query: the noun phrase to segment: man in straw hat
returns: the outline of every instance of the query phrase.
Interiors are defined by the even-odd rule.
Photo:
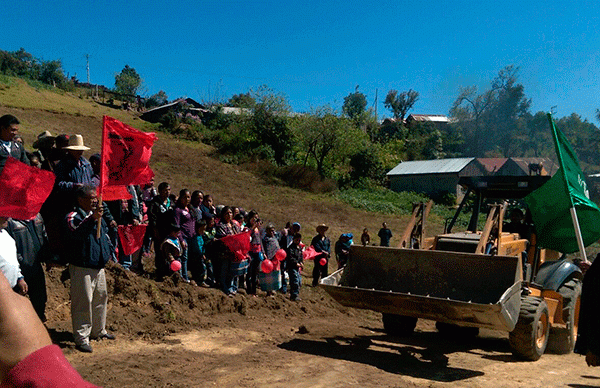
[[[33,144],[33,148],[37,149],[38,151],[33,152],[33,155],[38,157],[41,163],[41,168],[48,171],[54,171],[55,163],[53,163],[53,159],[55,159],[57,155],[56,150],[54,146],[56,137],[52,135],[49,131],[44,131],[38,135],[37,140]]]
[[[61,213],[66,214],[75,203],[75,199],[74,194],[77,189],[91,183],[94,172],[90,163],[83,155],[83,152],[91,149],[84,145],[83,135],[77,134],[70,137],[68,145],[62,148],[67,151],[66,157],[58,163],[55,170],[56,178],[55,189],[62,199]]]
[[[317,235],[312,239],[311,244],[314,248],[316,252],[321,253],[314,258],[313,280],[312,283],[313,287],[317,286],[319,281],[319,277],[325,278],[324,277],[328,276],[328,263],[331,252],[331,243],[329,238],[325,234],[328,229],[328,225],[321,224],[316,227]],[[324,262],[322,265],[322,259],[325,259]]]
[[[18,131],[19,121],[15,116],[9,115],[5,115],[0,118],[0,172],[2,171],[8,157],[13,157],[20,161],[29,165],[30,164],[23,146],[17,142],[13,141]]]

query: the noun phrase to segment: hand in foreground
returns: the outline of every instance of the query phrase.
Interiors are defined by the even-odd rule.
[[[27,356],[37,350],[52,344],[51,340],[47,331],[35,312],[29,300],[13,291],[4,275],[0,271],[0,382],[4,379],[12,367],[13,367]]]

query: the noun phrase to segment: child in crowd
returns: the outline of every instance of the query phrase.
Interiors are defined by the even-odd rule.
[[[367,228],[364,228],[361,237],[361,242],[363,246],[367,246],[370,244],[371,238],[369,232]]]
[[[262,290],[267,292],[267,296],[274,296],[274,291],[281,289],[281,283],[279,261],[274,260],[275,254],[280,248],[277,237],[275,235],[275,227],[270,223],[266,228],[265,233],[266,233],[263,239],[263,244],[265,259],[271,260],[273,262],[274,266],[273,270],[268,273],[263,272],[261,267],[259,274],[259,283]]]
[[[303,257],[301,243],[301,234],[296,232],[293,236],[293,241],[286,249],[286,266],[289,277],[290,285],[290,299],[293,301],[300,301],[299,292],[301,285],[301,271],[303,267]]]
[[[206,287],[210,287],[214,284],[212,266],[211,262],[206,259],[205,250],[205,241],[206,221],[202,220],[197,220],[195,226],[196,236],[191,239],[189,247],[189,264],[193,279],[199,286]]]
[[[179,225],[170,223],[167,236],[164,240],[161,245],[161,251],[163,256],[165,260],[163,264],[164,265],[163,272],[164,273],[172,274],[171,265],[172,262],[179,259],[182,252],[182,243],[179,236],[180,234],[180,229]]]

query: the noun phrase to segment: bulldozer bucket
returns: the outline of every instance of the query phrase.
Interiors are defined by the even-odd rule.
[[[507,331],[513,331],[519,315],[522,275],[521,258],[511,256],[498,256],[440,251],[361,246],[352,246],[350,257],[346,267],[321,280],[321,284],[332,297],[345,306],[368,309],[380,312],[428,319],[465,326],[482,327]]]

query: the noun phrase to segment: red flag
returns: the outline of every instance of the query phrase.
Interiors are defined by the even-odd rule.
[[[304,251],[303,252],[303,260],[312,260],[317,256],[322,254],[320,252],[316,252],[315,248],[312,245]]]
[[[138,225],[122,225],[118,226],[118,233],[121,244],[123,251],[123,255],[130,255],[141,249],[146,231],[147,224],[140,224]]]
[[[220,239],[234,254],[237,261],[241,261],[245,258],[248,253],[250,249],[250,231],[239,233],[238,234],[225,236]]]
[[[127,186],[107,186],[102,188],[102,201],[110,201],[124,199],[131,199],[132,197],[128,190],[127,191]],[[100,187],[98,187],[98,195],[100,195]]]
[[[154,175],[149,165],[153,143],[157,138],[154,133],[144,133],[109,116],[104,116],[103,123],[103,133],[101,159],[101,167],[100,192],[104,194],[104,188],[108,186],[125,186],[135,184],[146,184]],[[124,198],[112,198],[116,199],[126,199]]]
[[[39,169],[25,164],[12,157],[8,157],[4,168],[0,174],[0,216],[9,217],[21,220],[30,220],[34,218],[40,210],[42,205],[50,194],[54,185],[55,176],[52,172]]]

